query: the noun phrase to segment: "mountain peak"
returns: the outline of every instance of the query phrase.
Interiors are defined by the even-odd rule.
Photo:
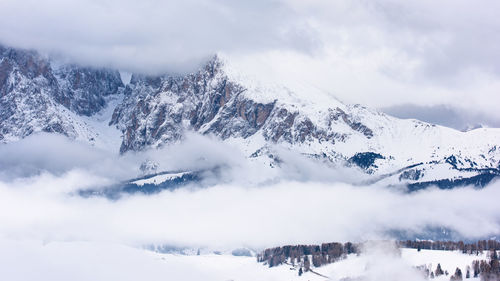
[[[16,140],[38,132],[55,132],[73,138],[79,138],[85,135],[84,139],[88,141],[95,138],[84,123],[78,120],[78,116],[92,116],[107,106],[106,97],[120,94],[123,87],[117,71],[79,67],[74,65],[68,65],[55,69],[51,65],[50,61],[34,51],[2,47],[0,51],[0,109],[0,138],[2,142],[6,142]]]
[[[500,161],[500,150],[494,146],[500,142],[500,131],[493,129],[474,130],[465,133],[415,120],[401,120],[362,106],[344,104],[329,94],[299,81],[290,81],[285,85],[271,81],[262,81],[259,76],[248,73],[242,67],[219,55],[214,56],[196,72],[185,75],[165,75],[151,76],[134,74],[129,84],[124,87],[118,70],[96,69],[68,65],[53,69],[48,61],[34,52],[3,48],[1,53],[0,74],[0,140],[5,143],[39,132],[53,132],[92,143],[106,135],[100,131],[104,124],[93,126],[93,116],[104,109],[113,113],[108,125],[118,129],[122,137],[120,153],[160,147],[182,141],[189,132],[214,136],[237,147],[247,156],[274,165],[279,162],[275,148],[288,150],[335,165],[358,167],[389,183],[413,183],[447,177],[477,176],[490,171],[497,172]],[[108,100],[123,95],[124,99],[115,99],[117,106],[110,109]]]

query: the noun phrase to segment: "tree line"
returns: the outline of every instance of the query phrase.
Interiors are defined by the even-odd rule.
[[[490,252],[490,260],[477,260],[473,261],[472,265],[473,275],[475,277],[480,277],[481,281],[500,281],[500,263],[498,254],[496,249],[492,249]]]
[[[450,276],[450,281],[461,281],[465,279],[474,278],[480,278],[481,281],[500,281],[500,265],[498,253],[496,248],[492,247],[489,251],[488,260],[474,260],[471,266],[466,266],[463,273],[461,268],[456,267],[454,274],[450,274],[447,270],[443,270],[440,263],[438,263],[435,270],[426,265],[418,266],[416,267],[423,275],[426,279],[432,279],[437,278],[443,275]],[[454,250],[460,250],[459,248]]]
[[[450,281],[457,281],[473,277],[476,278],[480,277],[482,281],[500,281],[500,264],[498,254],[500,247],[500,242],[493,240],[482,240],[472,243],[466,243],[462,241],[434,241],[414,240],[396,241],[397,246],[401,248],[410,248],[420,250],[424,249],[431,250],[454,251],[460,251],[465,254],[477,255],[482,254],[486,251],[489,252],[488,260],[476,260],[462,272],[461,268],[456,268],[455,272],[452,274],[442,269],[439,263],[435,270],[424,266],[416,267],[429,279],[433,279],[442,275],[450,276]],[[344,258],[350,254],[360,254],[361,243],[343,243],[332,242],[319,245],[290,245],[266,249],[257,255],[257,261],[266,264],[270,267],[286,264],[299,268],[298,274],[301,275],[305,272],[311,271],[311,266],[318,267],[335,262]]]
[[[258,262],[267,263],[271,267],[277,266],[282,264],[299,265],[303,266],[305,271],[309,271],[311,264],[315,267],[319,267],[323,265],[332,263],[345,257],[347,254],[358,253],[359,245],[348,242],[343,244],[334,242],[332,243],[324,243],[320,245],[290,245],[266,249],[264,251],[257,255]]]
[[[398,246],[402,248],[411,248],[421,250],[419,249],[437,250],[454,251],[458,250],[465,254],[474,254],[478,255],[485,251],[496,250],[500,250],[500,242],[493,240],[480,240],[476,242],[470,243],[465,243],[462,241],[440,241],[418,240],[409,240],[405,241],[401,241],[397,242]]]

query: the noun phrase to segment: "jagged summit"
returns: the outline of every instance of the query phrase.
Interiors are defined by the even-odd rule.
[[[52,67],[49,61],[31,51],[0,47],[0,142],[10,142],[40,131],[53,132],[93,143],[98,139],[114,138],[112,142],[120,142],[120,153],[158,147],[182,141],[187,132],[211,135],[240,148],[245,155],[272,164],[277,161],[275,148],[286,149],[335,164],[358,167],[373,175],[374,179],[390,184],[399,183],[413,184],[441,180],[472,178],[478,176],[499,174],[500,158],[500,129],[480,129],[464,132],[415,120],[402,120],[362,106],[344,104],[328,94],[308,86],[294,87],[261,81],[245,73],[219,56],[215,56],[196,72],[188,75],[167,75],[149,76],[134,74],[129,84],[123,85],[118,71],[70,66]],[[103,108],[109,113],[109,119],[102,117]],[[100,123],[96,123],[95,114],[101,114]],[[117,133],[102,133],[115,128]]]
[[[273,143],[284,142],[291,144],[317,140],[335,143],[335,139],[346,138],[344,133],[327,129],[334,122],[344,125],[343,130],[354,131],[368,138],[373,136],[372,130],[359,122],[354,117],[347,114],[347,106],[331,98],[316,108],[305,98],[283,86],[257,84],[252,81],[234,77],[234,73],[228,73],[222,60],[216,56],[197,72],[181,77],[164,76],[152,77],[134,77],[123,103],[116,109],[110,124],[118,126],[124,133],[124,140],[120,151],[139,150],[146,147],[157,146],[179,140],[185,130],[196,131],[203,134],[214,134],[222,139],[237,138],[248,139],[256,134]]]
[[[110,70],[85,68],[69,65],[54,69],[48,59],[41,56],[34,51],[0,47],[0,141],[7,142],[18,140],[34,133],[41,132],[58,133],[76,139],[93,142],[98,135],[81,116],[91,116],[102,110],[107,106],[107,97],[120,95],[123,90],[123,86],[118,72]]]

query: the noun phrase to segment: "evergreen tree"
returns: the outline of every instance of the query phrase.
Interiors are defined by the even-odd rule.
[[[491,260],[498,260],[498,255],[496,250],[491,250],[490,256]]]
[[[493,260],[491,260],[490,263],[491,272],[495,274],[498,274],[500,278],[500,261],[497,259]]]
[[[308,256],[305,256],[304,259],[304,271],[306,272],[310,270],[310,262]]]
[[[473,263],[474,278],[477,278],[479,276],[480,270],[479,261],[475,260]]]
[[[459,281],[463,280],[463,278],[461,270],[457,267],[454,275],[451,276],[450,280],[453,281]]]
[[[444,274],[444,273],[441,267],[440,263],[439,262],[435,271],[435,276],[438,277]]]

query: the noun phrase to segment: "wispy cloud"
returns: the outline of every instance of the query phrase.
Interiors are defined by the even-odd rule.
[[[242,246],[258,248],[291,243],[319,243],[327,241],[359,241],[369,239],[389,238],[388,230],[400,230],[418,234],[428,227],[445,227],[464,237],[473,239],[500,233],[500,210],[495,200],[500,194],[497,182],[483,189],[465,188],[450,190],[431,189],[409,194],[377,186],[355,186],[338,183],[291,182],[285,181],[264,186],[218,185],[206,188],[193,187],[167,191],[152,196],[132,195],[113,202],[103,198],[83,198],[69,194],[74,190],[103,182],[101,178],[82,171],[71,171],[59,176],[43,174],[26,179],[0,183],[0,232],[2,236],[17,239],[31,239],[45,241],[65,241],[72,240],[111,241],[130,245],[165,244],[183,247],[205,247],[229,249]]]
[[[423,106],[448,105],[500,119],[495,102],[500,88],[500,74],[498,34],[500,23],[494,11],[500,9],[498,2],[493,0],[469,1],[398,1],[388,0],[366,1],[305,1],[288,0],[240,2],[222,0],[184,1],[102,1],[84,0],[62,1],[7,0],[0,3],[0,42],[10,45],[37,49],[63,60],[88,65],[113,67],[130,72],[158,73],[171,72],[180,73],[194,71],[202,62],[217,52],[225,53],[248,68],[250,64],[258,64],[260,72],[277,74],[275,80],[302,81],[324,90],[347,102],[382,107],[411,103]]]
[[[24,1],[3,1],[0,5],[0,41],[9,44],[31,47],[81,63],[115,67],[130,71],[151,72],[167,71],[180,72],[191,70],[201,62],[218,51],[231,50],[245,51],[252,50],[266,50],[270,48],[289,48],[307,51],[315,47],[315,39],[310,35],[312,31],[297,13],[286,4],[280,1],[255,1],[249,3],[220,0],[189,1],[100,1],[78,0],[70,1],[52,0],[43,2],[28,0]]]

